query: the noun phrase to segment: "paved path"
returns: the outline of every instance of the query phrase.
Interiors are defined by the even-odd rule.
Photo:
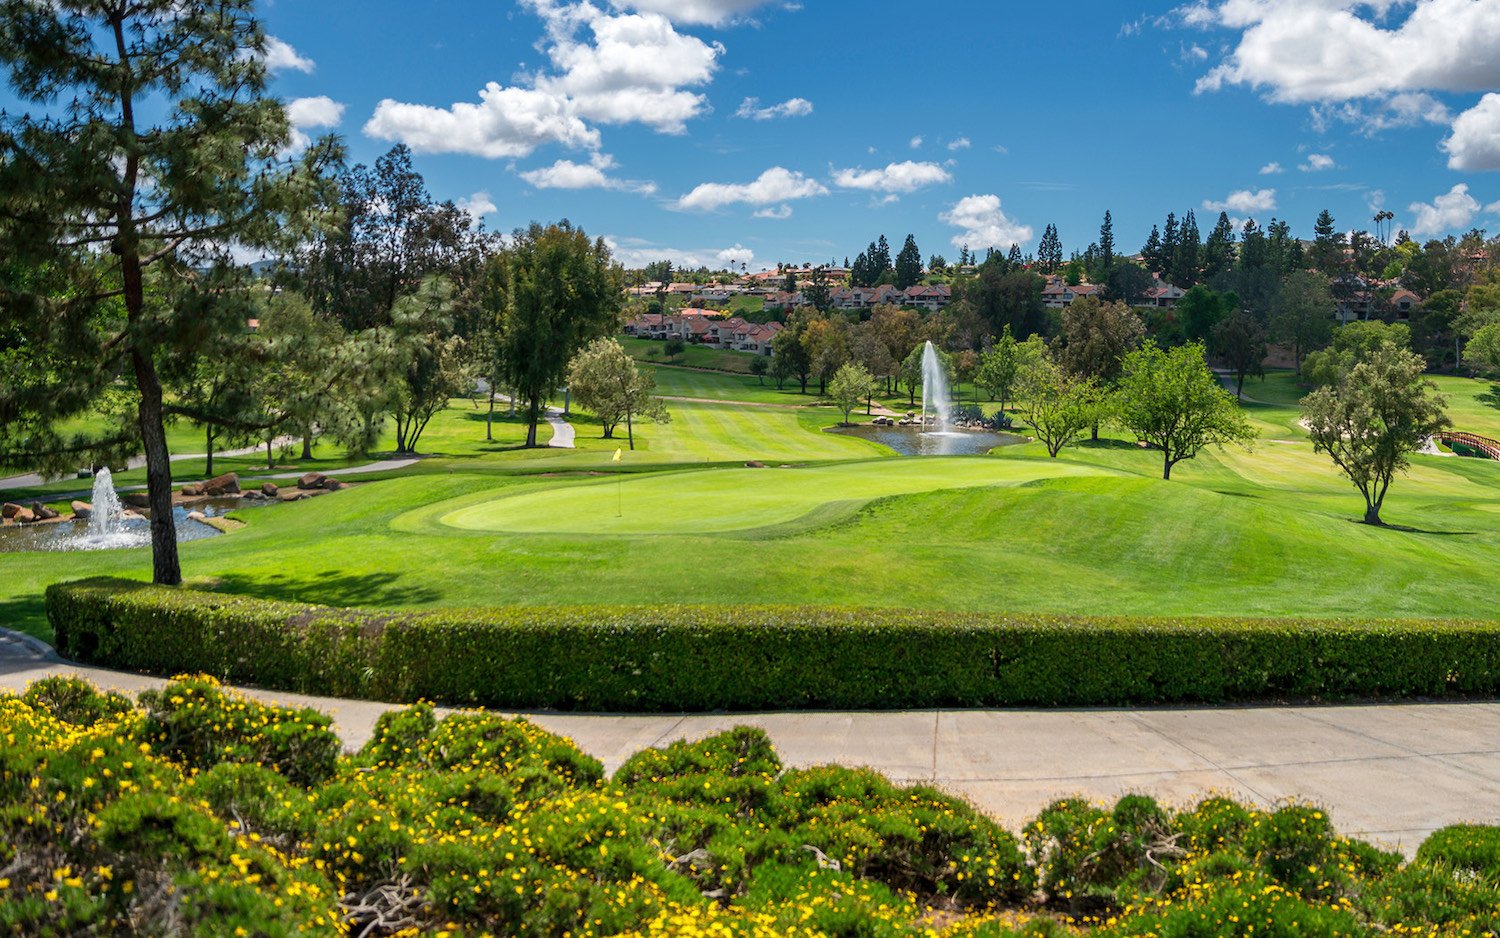
[[[30,473],[0,479],[0,490],[19,488],[28,488],[41,486],[48,480],[38,473]],[[253,446],[216,452],[215,457],[234,457],[253,454],[263,450],[263,444]],[[147,464],[144,454],[127,459],[126,470],[132,470],[142,468]],[[176,454],[169,457],[171,462],[190,460],[207,459],[207,454]],[[286,437],[273,442],[277,445],[293,442],[300,438]],[[146,486],[137,486],[143,490]]]
[[[1015,829],[1054,798],[1078,794],[1104,800],[1139,791],[1182,806],[1215,792],[1267,806],[1292,798],[1311,800],[1327,808],[1342,831],[1412,852],[1433,829],[1463,820],[1500,825],[1500,702],[1311,707],[869,712],[790,712],[755,714],[645,715],[529,714],[538,725],[570,737],[612,771],[639,749],[748,724],[765,728],[788,766],[830,763],[871,766],[898,780],[927,782],[964,797]],[[0,630],[0,690],[16,691],[48,674],[77,674],[107,689],[133,693],[165,683],[159,679],[67,664],[39,641]],[[363,745],[386,704],[249,690],[259,700],[317,708],[334,718],[334,727],[351,749]]]
[[[548,445],[553,448],[575,449],[575,431],[573,426],[566,421],[562,410],[556,407],[549,406],[546,411],[546,418],[552,429],[552,436]]]

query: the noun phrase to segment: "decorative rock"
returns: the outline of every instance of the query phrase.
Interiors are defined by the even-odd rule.
[[[0,507],[0,517],[7,519],[14,519],[22,509],[21,505],[13,503],[6,503]]]
[[[315,472],[309,472],[301,477],[298,481],[298,489],[309,490],[322,488],[328,479],[324,474]]]
[[[238,477],[236,473],[230,472],[203,483],[203,494],[216,497],[231,494],[237,494],[241,491],[238,482]]]
[[[205,522],[207,518],[203,512],[194,510],[196,511],[189,512],[186,517],[189,520],[201,522]]]
[[[59,512],[39,502],[33,502],[31,509],[38,520],[46,521],[58,519],[61,516]]]
[[[149,509],[150,505],[149,496],[147,493],[130,493],[125,495],[121,498],[121,502],[134,508]]]
[[[297,491],[289,493],[283,494],[278,497],[284,502],[294,502],[304,500],[310,497],[308,491]]]
[[[333,479],[329,479],[324,483],[324,491],[340,491],[349,488],[349,483]]]
[[[756,460],[746,461],[746,468],[766,468],[765,463]]]
[[[76,520],[85,521],[90,520],[93,509],[92,505],[86,502],[75,500],[71,502],[71,507],[73,515]]]
[[[275,483],[271,482],[265,482],[260,489],[260,493],[267,497],[274,497],[278,495],[279,489]]]
[[[37,519],[35,513],[29,508],[20,508],[15,515],[13,520],[19,524],[27,524],[34,523]]]
[[[120,518],[123,520],[145,520],[145,516],[141,515],[136,510],[126,509],[120,513]]]
[[[195,483],[186,485],[181,488],[181,494],[186,497],[198,497],[204,495],[204,485]]]

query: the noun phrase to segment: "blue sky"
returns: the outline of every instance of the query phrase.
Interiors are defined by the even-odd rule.
[[[895,243],[914,232],[925,255],[1017,241],[1031,250],[1048,222],[1057,224],[1066,250],[1087,246],[1108,207],[1120,249],[1136,250],[1167,211],[1195,210],[1205,232],[1222,206],[1235,218],[1287,218],[1304,237],[1324,206],[1346,227],[1367,227],[1378,206],[1424,237],[1500,225],[1500,41],[1500,0],[1200,0],[1184,6],[1106,2],[779,3],[750,0],[473,0],[276,0],[261,7],[266,30],[275,38],[273,87],[310,134],[333,130],[345,136],[354,159],[369,162],[400,139],[410,144],[434,194],[476,206],[492,231],[565,217],[612,241],[630,265],[661,256],[702,263],[844,260],[882,232]]]

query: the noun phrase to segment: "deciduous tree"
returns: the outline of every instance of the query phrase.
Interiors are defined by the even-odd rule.
[[[863,365],[856,362],[846,362],[837,371],[828,383],[827,396],[843,411],[843,424],[848,425],[852,411],[861,403],[873,395],[875,383],[874,376]]]
[[[1336,385],[1321,387],[1303,399],[1304,421],[1316,451],[1326,453],[1359,490],[1367,503],[1363,523],[1380,526],[1383,502],[1394,476],[1409,467],[1409,455],[1449,423],[1444,411],[1445,401],[1432,382],[1424,378],[1425,361],[1414,353],[1386,343],[1342,376]]]
[[[622,305],[620,274],[603,239],[591,242],[583,230],[565,221],[547,226],[536,224],[516,231],[509,246],[488,264],[489,295],[501,311],[497,348],[503,378],[526,405],[527,447],[537,446],[537,429],[546,402],[566,373],[568,362],[588,342],[616,329]]]
[[[1330,339],[1335,306],[1327,277],[1319,273],[1297,270],[1287,276],[1277,300],[1271,322],[1271,332],[1274,340],[1292,345],[1296,371],[1300,376],[1303,359],[1307,352],[1322,347]]]
[[[1163,479],[1170,479],[1172,468],[1182,460],[1194,458],[1204,447],[1250,442],[1256,435],[1236,402],[1220,384],[1204,362],[1204,346],[1194,343],[1166,351],[1148,343],[1126,357],[1115,397],[1115,412],[1121,424],[1141,440],[1163,453]]]
[[[594,340],[577,355],[569,365],[568,384],[580,407],[594,414],[601,422],[604,439],[611,439],[621,421],[626,425],[629,447],[633,451],[633,425],[636,420],[642,418],[661,423],[669,422],[670,416],[663,401],[654,394],[656,386],[652,376],[642,373],[617,340],[611,337],[603,337]]]

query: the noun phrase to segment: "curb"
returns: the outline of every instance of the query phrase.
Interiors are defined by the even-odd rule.
[[[53,647],[31,635],[0,627],[0,646],[7,644],[14,644],[22,646],[31,654],[50,663],[71,663],[59,655]],[[5,656],[0,652],[0,660]]]

